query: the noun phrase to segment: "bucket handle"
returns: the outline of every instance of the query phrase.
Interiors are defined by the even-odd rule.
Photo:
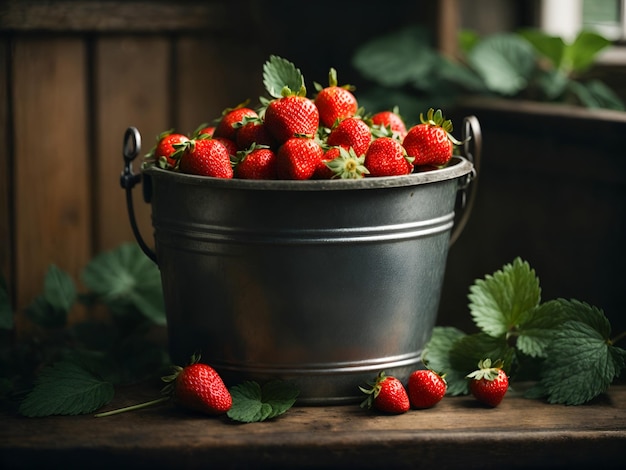
[[[460,204],[462,213],[452,232],[449,243],[450,246],[454,244],[464,229],[469,219],[474,203],[476,197],[477,183],[481,160],[482,144],[482,138],[480,125],[476,116],[472,115],[464,118],[463,122],[461,155],[470,161],[473,165],[473,170],[460,182]]]
[[[132,188],[142,180],[142,173],[134,174],[132,166],[132,162],[139,154],[141,150],[141,136],[137,128],[133,127],[128,127],[124,135],[123,150],[124,168],[120,177],[121,188],[125,189],[127,209],[132,231],[141,249],[153,262],[157,263],[156,253],[146,244],[141,234],[137,225],[134,208],[132,194]],[[151,185],[148,177],[145,177],[143,182],[144,198],[149,203],[149,193]]]

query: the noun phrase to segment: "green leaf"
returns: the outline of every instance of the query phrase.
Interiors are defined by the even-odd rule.
[[[77,291],[74,281],[70,275],[53,264],[49,268],[46,274],[44,282],[44,299],[51,305],[53,309],[65,312],[69,312],[77,297]]]
[[[615,92],[599,80],[592,80],[586,83],[571,80],[568,84],[568,91],[584,106],[588,108],[602,108],[619,110],[621,111],[625,109],[624,104]]]
[[[292,407],[296,400],[299,393],[298,389],[291,384],[286,382],[276,380],[266,383],[262,388],[257,382],[251,381],[246,381],[241,384],[234,386],[230,389],[233,401],[231,408],[227,414],[233,420],[247,423],[263,421],[274,418],[284,413]]]
[[[0,276],[0,329],[4,329],[9,330],[13,329],[14,325],[13,309],[10,301],[6,282],[4,277]]]
[[[518,336],[516,346],[521,352],[532,357],[546,357],[546,349],[554,338],[555,333],[560,327],[567,317],[561,302],[557,300],[553,300],[544,303],[529,311],[525,316],[517,332]]]
[[[123,313],[131,308],[135,308],[154,323],[160,325],[165,325],[165,312],[160,273],[156,266],[141,250],[136,244],[127,243],[111,251],[102,253],[94,258],[84,269],[81,274],[82,280],[89,289],[96,294],[117,313]]]
[[[554,101],[560,99],[566,92],[570,84],[571,80],[567,75],[560,70],[555,69],[539,72],[536,82],[547,100],[552,100]]]
[[[532,45],[539,55],[543,56],[549,60],[553,68],[559,69],[565,55],[566,45],[562,38],[549,35],[546,33],[538,29],[526,29],[520,31],[519,34]]]
[[[535,68],[535,54],[531,45],[519,36],[511,33],[491,35],[483,39],[468,52],[467,59],[470,65],[483,79],[489,90],[496,93],[509,96],[517,94],[525,88]]]
[[[447,383],[447,394],[454,396],[465,393],[467,388],[464,372],[456,369],[452,362],[451,356],[451,352],[456,342],[467,335],[463,331],[453,327],[441,327],[437,326],[433,330],[431,337],[424,349],[422,356],[422,360],[426,366],[440,374],[445,374],[445,379]]]
[[[263,65],[263,82],[267,92],[271,97],[278,98],[282,97],[282,90],[286,87],[294,93],[298,93],[304,85],[304,78],[300,70],[291,62],[283,58],[271,54],[269,60]]]
[[[378,37],[366,42],[357,49],[352,59],[352,64],[364,77],[384,86],[397,87],[411,83],[417,83],[430,77],[432,69],[437,60],[437,55],[430,43],[429,33],[427,29],[418,26],[405,28],[384,36]]]
[[[110,383],[102,381],[75,363],[69,362],[59,362],[42,369],[36,381],[35,386],[20,405],[19,412],[23,415],[29,417],[38,417],[56,415],[74,415],[92,412],[107,403],[113,398],[114,390]]]
[[[538,279],[528,263],[516,258],[513,263],[505,265],[501,270],[476,281],[470,288],[469,301],[470,312],[477,326],[484,332],[495,337],[501,336],[518,326],[525,313],[534,308],[539,304],[541,292]]]
[[[548,348],[547,355],[549,359],[545,362],[539,387],[544,390],[550,403],[558,403],[572,405],[576,405],[584,403],[607,391],[614,378],[618,376],[624,366],[626,351],[612,345],[600,332],[590,325],[582,321],[567,321],[557,332],[554,339]]]
[[[611,44],[611,41],[596,33],[583,30],[578,35],[573,42],[566,48],[564,61],[568,70],[579,73],[588,69],[594,62],[599,52]]]
[[[64,327],[67,323],[68,312],[65,310],[53,308],[43,295],[36,296],[25,310],[26,315],[36,324],[45,328],[57,328]]]

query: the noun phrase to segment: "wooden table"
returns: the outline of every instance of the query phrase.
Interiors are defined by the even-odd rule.
[[[626,384],[616,384],[607,394],[586,405],[578,406],[549,405],[540,401],[523,399],[520,393],[511,390],[497,409],[484,408],[470,397],[447,397],[433,409],[415,410],[399,416],[380,415],[360,409],[357,404],[325,407],[295,407],[274,421],[246,424],[235,423],[226,418],[212,418],[189,413],[168,404],[104,418],[96,418],[91,415],[29,419],[5,413],[0,415],[0,468],[177,468],[301,468],[444,468],[599,468],[624,460],[626,444]],[[149,400],[158,396],[159,384],[118,390],[114,401],[107,409]]]

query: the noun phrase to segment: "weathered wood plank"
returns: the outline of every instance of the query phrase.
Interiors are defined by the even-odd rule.
[[[142,153],[133,163],[134,171],[139,172],[143,155],[154,145],[156,136],[161,132],[174,126],[173,116],[169,115],[170,103],[169,82],[171,61],[169,43],[166,37],[156,36],[109,36],[98,38],[95,44],[95,111],[97,143],[95,165],[95,212],[97,216],[95,223],[95,250],[99,251],[111,249],[126,241],[134,241],[126,209],[125,193],[120,186],[120,174],[123,168],[122,147],[124,132],[128,126],[136,126],[142,135]],[[141,232],[149,245],[153,245],[150,206],[143,201],[141,187],[137,186],[133,192],[133,197],[137,221]]]
[[[263,94],[262,73],[263,62],[267,59],[258,47],[243,38],[230,37],[226,40],[199,36],[183,36],[177,42],[176,50],[177,56],[177,68],[175,73],[176,93],[175,111],[180,132],[191,132],[200,124],[206,122],[212,123],[214,119],[219,118],[223,110],[248,100],[251,107],[258,106],[258,97]]]
[[[122,1],[75,1],[63,0],[59,1],[7,0],[0,5],[0,30],[26,31],[83,32],[89,31],[104,32],[154,32],[163,33],[173,31],[214,31],[225,30],[241,24],[246,19],[246,15],[232,15],[232,8],[230,2],[218,1],[187,1],[169,2],[138,0]]]
[[[0,142],[4,143],[3,148],[0,152],[0,273],[9,285],[9,293],[13,287],[11,254],[13,253],[13,237],[11,232],[12,222],[11,200],[12,194],[12,163],[12,141],[10,135],[10,123],[9,119],[10,113],[9,97],[7,93],[9,79],[9,41],[5,39],[0,39]]]
[[[91,466],[138,465],[153,468],[204,468],[208,462],[221,468],[382,468],[586,468],[593,468],[615,462],[621,455],[626,436],[626,387],[617,384],[604,396],[585,406],[550,405],[537,400],[524,399],[519,392],[511,391],[497,409],[487,409],[470,397],[447,397],[435,407],[427,410],[413,410],[398,416],[381,415],[360,409],[358,405],[295,407],[279,418],[261,423],[235,425],[226,418],[208,417],[185,412],[168,405],[98,419],[88,416],[33,419],[3,416],[6,426],[0,428],[0,456],[4,455],[5,463],[35,464],[42,461]],[[149,388],[122,390],[112,408],[143,402],[159,395],[158,383]]]
[[[62,37],[16,37],[13,55],[14,80],[13,84],[15,148],[13,164],[15,168],[15,241],[17,308],[23,307],[41,292],[43,277],[50,264],[54,263],[77,278],[80,270],[84,267],[91,255],[91,215],[89,210],[90,192],[87,137],[87,75],[85,47],[82,39]]]

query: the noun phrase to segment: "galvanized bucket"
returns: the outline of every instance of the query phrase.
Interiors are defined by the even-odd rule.
[[[422,367],[420,355],[435,325],[449,244],[458,235],[469,214],[467,206],[454,231],[456,205],[464,200],[476,171],[480,139],[479,123],[474,116],[464,119],[464,152],[443,169],[397,177],[368,178],[357,180],[273,181],[222,179],[186,175],[151,167],[143,172],[144,195],[151,204],[156,251],[149,249],[136,228],[130,191],[143,175],[132,173],[131,162],[139,152],[140,136],[136,128],[127,129],[124,146],[126,165],[121,182],[127,191],[131,224],[141,247],[160,267],[166,311],[171,360],[184,365],[195,351],[201,353],[203,361],[213,366],[230,385],[245,380],[264,381],[275,378],[292,381],[300,388],[300,404],[325,404],[351,402],[360,399],[359,386],[374,378],[381,369],[405,381],[412,370]]]

